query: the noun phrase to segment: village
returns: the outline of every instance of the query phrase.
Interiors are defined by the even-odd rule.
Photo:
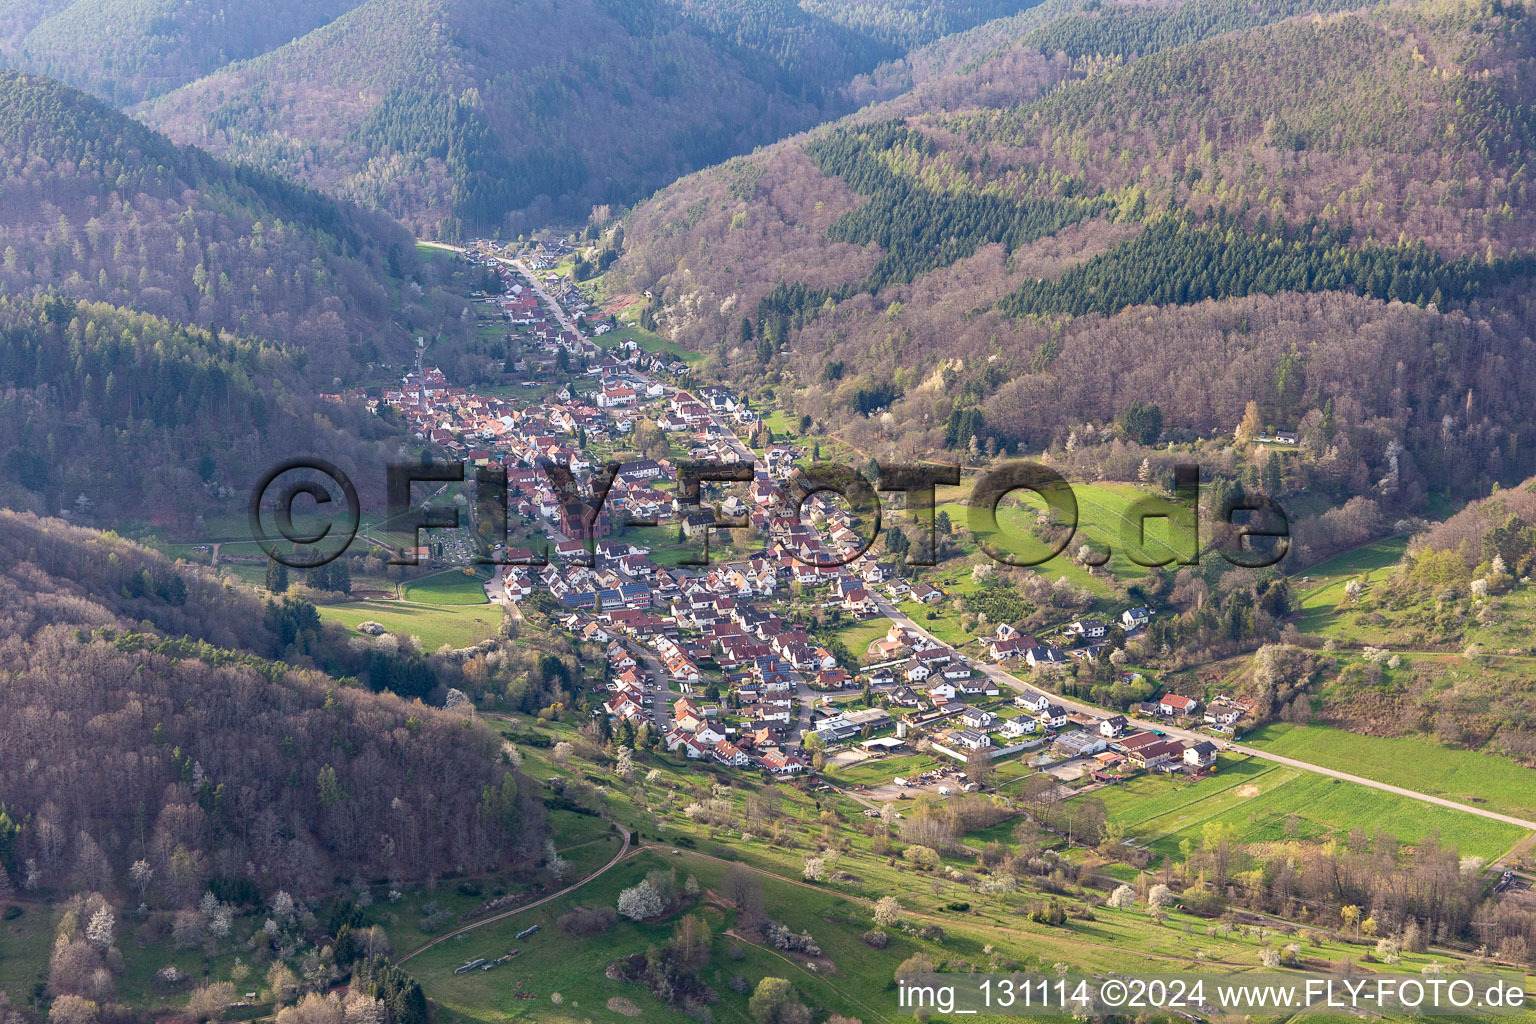
[[[973,639],[969,655],[937,639],[906,612],[942,604],[945,592],[877,556],[851,510],[824,492],[809,495],[794,514],[790,479],[810,455],[802,446],[769,441],[758,454],[742,439],[754,437],[759,415],[727,387],[683,385],[687,364],[634,343],[598,344],[610,323],[584,333],[582,294],[546,270],[560,254],[540,247],[520,262],[485,253],[470,258],[502,277],[503,294],[481,298],[521,341],[519,373],[556,375],[536,401],[475,393],[423,362],[381,398],[417,436],[451,459],[506,469],[509,515],[523,540],[493,552],[502,568],[486,590],[500,604],[539,603],[573,639],[602,651],[608,667],[600,702],[603,728],[652,743],[682,758],[783,777],[920,750],[956,765],[889,782],[895,790],[977,788],[996,765],[1015,761],[1068,782],[1110,785],[1135,772],[1208,773],[1249,708],[1223,699],[1209,706],[1170,692],[1117,715],[1052,693],[1023,679],[1046,680],[1076,660],[1098,658],[1110,629],[1134,639],[1152,617],[1147,607],[1127,607],[1112,619],[1085,617],[1064,623],[1046,638],[1023,634],[1007,621]],[[745,468],[718,504],[685,501],[677,484],[682,459]],[[832,608],[849,621],[890,620],[889,630],[856,652],[815,633],[805,611]],[[664,432],[655,457],[630,458],[599,483],[608,450],[630,451],[642,428]],[[596,503],[559,489],[550,466],[564,467]]]

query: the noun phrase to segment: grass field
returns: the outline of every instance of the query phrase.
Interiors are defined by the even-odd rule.
[[[431,261],[440,260],[449,260],[457,258],[457,254],[448,250],[419,242],[415,244],[417,253],[420,258]]]
[[[843,642],[857,659],[864,660],[866,651],[870,643],[885,636],[891,625],[890,621],[881,615],[867,620],[848,622],[837,629],[831,634]]]
[[[626,340],[633,340],[643,349],[649,352],[667,354],[690,364],[696,363],[703,358],[702,354],[685,348],[659,335],[632,324],[626,324],[593,339],[601,347],[614,347]]]
[[[363,601],[317,606],[322,618],[340,623],[353,631],[363,621],[376,621],[391,632],[414,635],[420,639],[423,650],[433,652],[446,643],[455,648],[469,647],[490,637],[501,622],[500,607],[488,605],[441,605],[409,604],[392,601]]]
[[[1110,581],[1130,581],[1145,573],[1145,568],[1128,557],[1130,552],[1145,560],[1188,559],[1194,544],[1177,505],[1139,486],[1122,483],[1072,484],[1072,491],[1078,506],[1078,523],[1073,537],[1060,554],[1033,567],[1050,578],[1063,577],[1104,599],[1111,595]],[[1046,508],[1045,501],[1031,491],[1014,491],[997,510],[998,527],[1007,541],[997,542],[1027,560],[1043,557],[1050,548],[1030,535],[1037,514]],[[1110,551],[1110,560],[1092,575],[1071,557],[1086,542],[1101,552]],[[968,526],[972,511],[964,495],[940,503],[938,507],[958,526]],[[1146,513],[1144,542],[1136,535],[1127,548],[1126,532],[1135,533],[1141,513]]]
[[[22,905],[23,915],[12,920],[0,921],[0,991],[9,994],[13,1005],[27,1005],[34,985],[46,977],[54,933],[55,913],[52,908],[33,904]]]
[[[467,575],[457,570],[451,570],[405,583],[402,587],[404,599],[413,602],[446,606],[488,604],[484,589],[484,578],[477,575]]]
[[[1280,755],[1292,757],[1359,776],[1529,819],[1536,820],[1536,769],[1526,768],[1499,756],[1447,747],[1423,737],[1386,738],[1361,735],[1325,727],[1273,724],[1244,736],[1243,743]]]
[[[939,764],[938,760],[926,754],[911,754],[907,755],[868,759],[846,766],[829,766],[825,773],[837,782],[852,786],[862,785],[875,786],[888,782],[894,777],[918,774]]]
[[[1338,607],[1345,598],[1345,587],[1349,580],[1359,578],[1368,583],[1372,575],[1381,576],[1401,559],[1407,543],[1407,537],[1390,537],[1353,549],[1313,566],[1304,574],[1311,581],[1299,584],[1301,613],[1297,626],[1303,632],[1330,634],[1339,632],[1344,625],[1339,616]]]
[[[1221,826],[1229,840],[1239,844],[1277,843],[1292,840],[1311,842],[1343,839],[1356,827],[1370,834],[1386,831],[1409,845],[1437,831],[1442,841],[1455,846],[1464,854],[1493,859],[1507,851],[1526,833],[1518,827],[1384,793],[1354,784],[1252,758],[1223,758],[1216,775],[1192,783],[1179,777],[1145,775],[1094,793],[1105,802],[1111,819],[1162,856],[1179,856],[1182,841],[1198,848],[1208,827]]]

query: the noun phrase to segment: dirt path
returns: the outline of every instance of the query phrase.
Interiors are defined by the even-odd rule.
[[[616,822],[610,822],[622,833],[623,841],[620,850],[604,866],[565,888],[537,900],[468,924],[429,941],[397,959],[396,964],[402,964],[441,943],[457,936],[481,927],[519,914],[564,896],[584,886],[616,866],[630,852],[631,832]]]

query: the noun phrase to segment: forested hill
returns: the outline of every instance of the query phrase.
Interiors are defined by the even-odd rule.
[[[14,66],[42,73],[124,105],[157,96],[237,60],[257,56],[309,32],[356,6],[362,0],[221,0],[217,3],[188,3],[183,0],[10,0],[0,5],[0,58]]]
[[[1519,436],[1532,371],[1530,277],[1536,228],[1526,163],[1536,137],[1536,24],[1528,5],[1497,0],[1403,0],[1378,6],[1275,0],[1246,4],[1115,5],[1055,0],[1011,21],[1011,38],[992,25],[930,52],[920,88],[823,129],[681,181],[642,206],[626,221],[625,252],[604,282],[610,292],[656,295],[650,314],[672,338],[711,354],[705,370],[771,385],[867,451],[902,444],[987,452],[1063,446],[1090,437],[1147,440],[1123,424],[1128,409],[1158,405],[1168,439],[1229,438],[1252,401],[1262,422],[1298,429],[1318,471],[1298,483],[1344,494],[1372,485],[1412,505],[1429,488],[1471,491],[1536,470]]]
[[[347,686],[322,673],[267,660],[272,650],[298,650],[278,634],[295,617],[305,636],[319,628],[311,606],[308,625],[297,607],[263,608],[255,598],[114,537],[3,511],[0,536],[10,554],[0,572],[0,745],[31,756],[0,758],[0,865],[9,879],[54,893],[128,890],[130,864],[146,861],[152,904],[179,909],[193,907],[212,886],[225,901],[242,902],[283,889],[298,894],[320,891],[340,876],[420,878],[435,873],[484,870],[537,860],[545,831],[535,785],[503,763],[498,736],[458,716]]]
[[[264,57],[233,65],[139,109],[139,114],[171,135],[390,210],[423,232],[454,233],[538,225],[551,216],[585,216],[593,203],[629,203],[684,173],[777,139],[850,108],[842,90],[852,77],[902,54],[905,43],[1029,5],[1027,0],[963,0],[892,8],[835,0],[803,8],[789,0],[527,0],[503,5],[457,0],[370,0],[355,10]]]
[[[53,289],[77,299],[103,301],[187,323],[273,340],[307,353],[312,369],[329,376],[409,340],[390,318],[391,292],[417,262],[409,235],[388,219],[260,171],[228,165],[197,149],[181,147],[94,98],[39,76],[0,71],[0,255],[0,283],[11,294]]]
[[[386,423],[360,406],[321,401],[300,351],[289,346],[184,325],[106,304],[41,295],[0,298],[0,507],[84,513],[88,522],[132,521],[185,531],[196,530],[199,515],[241,509],[248,487],[271,466],[302,453],[324,453],[364,486],[380,486],[388,441],[395,437]]]

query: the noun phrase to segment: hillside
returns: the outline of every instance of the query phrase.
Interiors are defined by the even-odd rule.
[[[392,291],[417,262],[407,234],[388,220],[261,172],[230,166],[196,149],[182,148],[87,95],[34,75],[0,72],[0,153],[6,168],[0,179],[0,281],[12,295],[54,289],[76,299],[108,302],[187,324],[234,330],[304,350],[314,369],[329,375],[409,340],[391,322]]]
[[[0,744],[37,755],[0,759],[7,808],[0,815],[0,865],[18,882],[28,877],[46,891],[113,891],[127,884],[129,865],[143,858],[153,871],[152,905],[191,908],[214,880],[308,893],[356,871],[420,878],[430,872],[500,868],[538,855],[543,810],[500,761],[499,740],[487,729],[401,699],[344,686],[318,670],[267,660],[283,647],[277,625],[294,606],[276,609],[241,591],[108,535],[8,512],[0,515],[0,535],[17,555],[0,573],[5,613],[0,629],[6,714],[0,722]]]
[[[173,0],[12,0],[0,7],[0,58],[12,66],[48,75],[122,105],[157,96],[235,61],[259,55],[323,25],[358,4],[361,0],[283,0],[256,3],[251,0],[228,0],[217,5],[191,4]]]
[[[713,354],[711,371],[795,394],[796,407],[867,451],[898,437],[920,449],[1051,450],[1071,464],[1142,456],[1119,420],[1133,404],[1158,406],[1166,440],[1207,441],[1214,460],[1254,402],[1256,428],[1300,430],[1303,456],[1275,470],[1283,487],[1346,497],[1376,485],[1374,496],[1411,507],[1431,488],[1470,492],[1494,478],[1519,479],[1536,467],[1519,443],[1530,309],[1521,288],[1536,227],[1524,198],[1536,37],[1525,6],[1433,1],[1306,17],[1289,1],[1245,6],[1239,14],[1200,2],[1093,16],[1042,7],[1014,21],[1019,36],[1007,45],[977,29],[986,52],[908,96],[678,183],[639,208],[626,223],[625,253],[602,286],[612,294],[659,296],[651,314],[672,339]],[[988,101],[993,82],[1006,73],[1013,95]],[[1257,447],[1246,471],[1255,481],[1270,453]]]
[[[319,400],[301,352],[291,346],[187,326],[115,306],[50,297],[0,296],[0,382],[7,395],[0,407],[0,504],[13,508],[87,515],[86,522],[137,523],[190,531],[202,514],[236,512],[248,498],[247,487],[271,466],[300,452],[321,452],[339,464],[369,493],[382,486],[389,426],[363,409]]]
[[[853,76],[902,55],[901,45],[1022,5],[998,1],[937,5],[937,15],[867,14],[861,5],[836,3],[804,9],[786,0],[768,4],[723,0],[580,0],[571,4],[531,0],[499,9],[462,0],[373,0],[267,56],[224,69],[139,109],[145,119],[174,136],[390,210],[423,232],[455,233],[538,225],[552,216],[584,218],[592,204],[626,204],[683,174],[851,109],[841,90]],[[503,222],[511,210],[526,216]]]

